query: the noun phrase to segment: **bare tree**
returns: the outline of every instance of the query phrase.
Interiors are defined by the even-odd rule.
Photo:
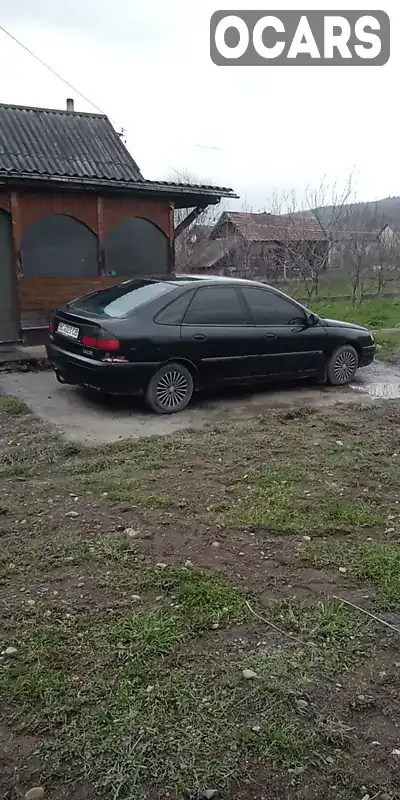
[[[208,237],[208,232],[206,229],[213,226],[224,209],[222,201],[216,205],[205,208],[188,227],[183,230],[177,237],[175,241],[175,260],[177,272],[183,271],[190,266],[195,246],[201,241],[205,241]],[[170,180],[178,183],[196,185],[209,185],[213,182],[209,180],[200,180],[191,174],[189,170],[183,168],[170,176]],[[175,230],[193,209],[174,209],[174,224]]]
[[[331,257],[344,208],[351,192],[351,176],[340,190],[336,184],[329,186],[323,179],[316,190],[307,189],[303,198],[299,201],[295,191],[280,194],[274,193],[267,204],[266,211],[277,216],[276,228],[275,258],[279,265],[279,271],[284,281],[288,278],[295,279],[303,286],[309,301],[318,296],[321,278],[331,264]]]

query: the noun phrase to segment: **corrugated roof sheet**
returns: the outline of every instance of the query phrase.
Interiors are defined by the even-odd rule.
[[[207,267],[210,267],[217,263],[223,256],[227,256],[234,245],[236,240],[234,236],[224,238],[203,240],[197,243],[193,249],[190,259],[190,267],[194,269],[203,269]]]
[[[275,215],[267,213],[225,212],[218,221],[210,238],[218,235],[219,230],[226,222],[230,221],[235,229],[248,241],[257,241],[261,242],[290,240],[291,241],[301,240],[324,241],[328,238],[326,233],[316,220],[305,217],[285,215]]]
[[[102,187],[128,190],[153,194],[163,194],[174,200],[176,207],[190,207],[205,201],[215,203],[222,197],[236,197],[232,189],[224,187],[176,182],[147,180],[143,178],[138,166],[126,148],[109,120],[105,115],[0,104],[0,180],[48,181],[61,184],[65,183],[80,184],[97,188]]]
[[[82,182],[86,180],[107,180],[128,182],[142,180],[142,175],[137,165],[106,116],[97,114],[62,111],[0,104],[0,176],[20,175],[52,179],[63,178],[78,179]]]

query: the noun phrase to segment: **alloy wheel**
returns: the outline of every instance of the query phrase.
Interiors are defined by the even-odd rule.
[[[344,350],[338,354],[333,367],[333,374],[338,384],[344,384],[352,378],[357,368],[357,361],[356,356],[352,350]]]
[[[176,370],[172,370],[163,374],[159,380],[157,385],[156,392],[158,402],[161,408],[168,409],[173,409],[180,405],[185,398],[188,392],[188,382],[184,374]]]

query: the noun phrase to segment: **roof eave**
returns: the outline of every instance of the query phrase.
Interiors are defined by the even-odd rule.
[[[209,187],[205,188],[192,186],[171,185],[150,181],[121,181],[106,179],[100,179],[80,178],[65,176],[56,176],[37,175],[29,173],[0,172],[0,185],[21,185],[33,187],[40,185],[47,187],[77,189],[82,191],[111,190],[123,193],[135,193],[135,195],[166,196],[173,202],[176,208],[190,208],[194,206],[204,206],[216,204],[223,198],[237,199],[239,196],[231,189],[224,187]]]

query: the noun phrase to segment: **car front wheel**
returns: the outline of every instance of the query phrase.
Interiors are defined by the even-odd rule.
[[[146,400],[151,409],[159,414],[169,414],[181,411],[186,407],[192,398],[194,387],[193,378],[190,372],[184,365],[176,363],[169,363],[160,368],[151,379],[146,392]]]
[[[343,345],[334,352],[328,362],[327,367],[327,376],[329,384],[337,386],[348,384],[353,379],[358,367],[358,355],[355,349],[350,345]]]

